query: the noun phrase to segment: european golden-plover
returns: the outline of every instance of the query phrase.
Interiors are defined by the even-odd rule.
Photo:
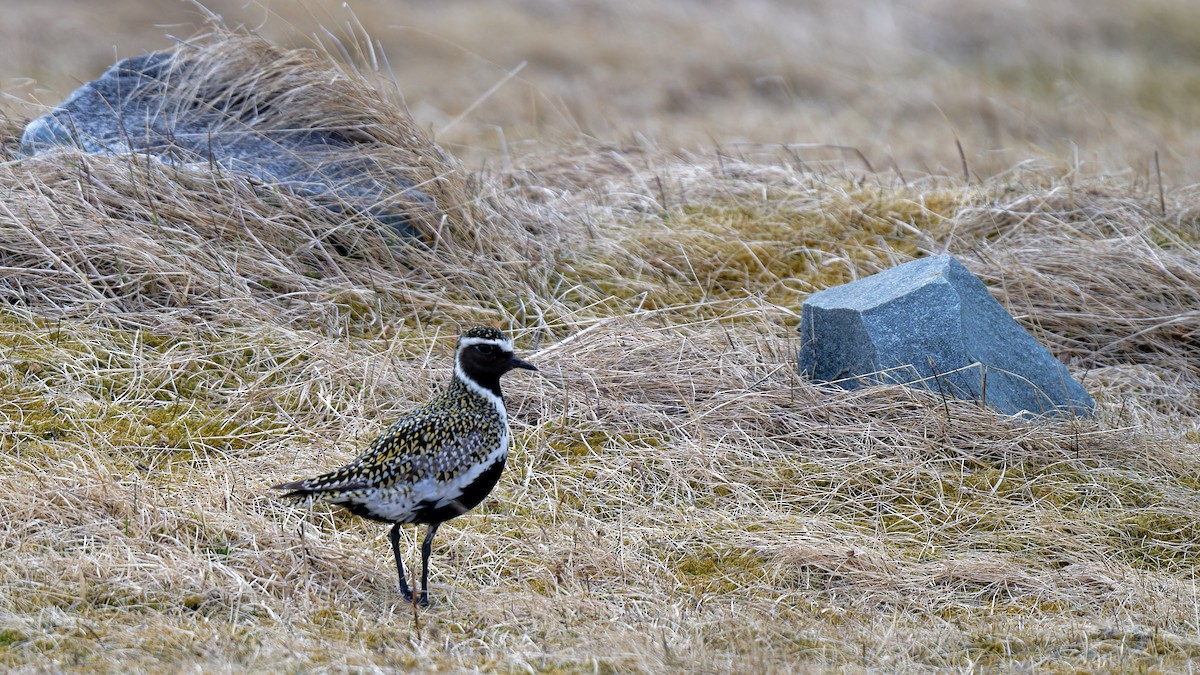
[[[492,491],[505,465],[511,437],[499,378],[514,368],[537,370],[535,366],[514,356],[512,340],[493,327],[473,327],[462,334],[457,341],[453,376],[448,387],[424,406],[403,416],[372,442],[361,455],[344,467],[313,478],[275,485],[272,489],[287,490],[285,497],[311,497],[342,506],[358,516],[392,524],[389,536],[398,572],[401,594],[410,603],[413,597],[406,580],[399,545],[400,527],[405,524],[427,524],[422,547],[420,604],[428,605],[428,565],[433,538],[441,523],[472,510]]]

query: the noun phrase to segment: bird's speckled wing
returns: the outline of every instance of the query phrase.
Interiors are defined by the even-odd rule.
[[[335,493],[382,488],[398,483],[416,484],[428,479],[443,483],[451,481],[461,466],[481,460],[496,446],[503,429],[480,428],[478,424],[464,424],[463,416],[443,411],[427,409],[402,417],[385,430],[358,458],[340,469],[287,486],[303,493]]]

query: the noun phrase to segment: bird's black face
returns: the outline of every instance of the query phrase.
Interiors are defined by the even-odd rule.
[[[472,376],[479,375],[489,375],[493,377],[498,377],[515,368],[522,368],[532,370],[538,370],[533,365],[516,357],[502,345],[486,342],[460,346],[458,360],[465,373]]]
[[[465,375],[486,388],[493,389],[497,388],[500,377],[512,369],[519,368],[537,371],[536,366],[514,356],[511,350],[511,341],[502,337],[475,337],[468,334],[459,340],[457,351],[457,363]]]

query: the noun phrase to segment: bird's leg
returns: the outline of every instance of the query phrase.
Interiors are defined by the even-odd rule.
[[[421,547],[422,557],[421,592],[420,604],[423,606],[428,606],[428,565],[431,552],[433,537],[441,523],[430,523],[427,528],[427,531]]]
[[[389,537],[394,555],[399,577],[400,590],[403,598],[406,602],[411,602],[414,597],[406,582],[404,568],[400,553],[399,540],[401,529],[401,523],[394,523],[389,533]]]

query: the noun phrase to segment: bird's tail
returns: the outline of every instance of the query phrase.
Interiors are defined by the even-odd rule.
[[[300,499],[310,497],[318,497],[331,498],[340,493],[370,487],[371,483],[355,475],[355,466],[348,466],[333,472],[312,478],[282,483],[274,486],[270,489],[288,491],[281,497]]]
[[[281,497],[286,498],[299,499],[308,497],[319,491],[312,488],[307,479],[282,483],[277,485],[271,486],[271,490],[284,490],[288,491]]]

